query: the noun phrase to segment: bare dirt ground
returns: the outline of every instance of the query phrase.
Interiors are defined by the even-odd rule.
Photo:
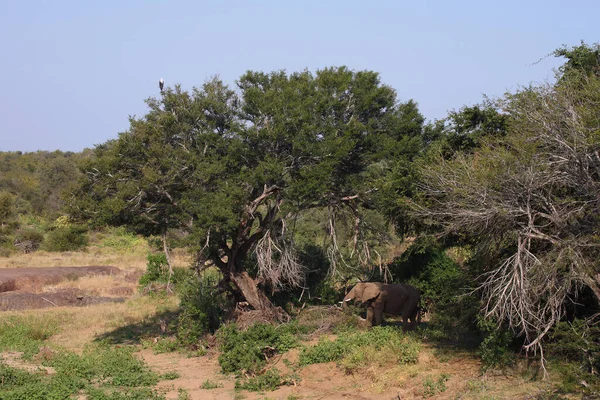
[[[347,374],[334,363],[310,365],[293,371],[288,367],[298,360],[298,350],[292,350],[274,361],[274,366],[284,373],[294,372],[298,378],[289,386],[284,386],[273,392],[257,393],[234,390],[235,378],[221,374],[216,350],[212,348],[206,356],[192,357],[179,353],[154,354],[149,348],[136,353],[157,373],[178,372],[179,378],[160,382],[156,388],[169,399],[177,399],[184,389],[191,399],[317,399],[327,400],[346,399],[368,400],[377,399],[532,399],[546,384],[528,379],[526,374],[514,372],[496,375],[482,373],[479,361],[472,354],[453,351],[442,356],[434,347],[424,344],[417,365],[372,365],[359,374]],[[0,316],[24,315],[31,318],[53,318],[71,327],[53,336],[49,342],[74,351],[81,351],[85,345],[103,337],[119,337],[118,343],[140,345],[140,339],[160,330],[160,316],[174,312],[178,305],[174,295],[160,301],[137,294],[137,280],[142,270],[131,265],[144,265],[143,259],[115,267],[94,267],[108,259],[90,253],[73,256],[85,267],[74,267],[74,262],[65,262],[70,268],[51,265],[61,260],[52,261],[39,268],[31,268],[18,259],[0,260],[0,307],[10,303],[9,311],[0,312]],[[447,376],[444,392],[427,393],[425,382],[438,379],[442,375]],[[36,368],[34,364],[21,362],[18,354],[5,353],[0,356],[12,365],[28,368]],[[215,389],[203,389],[202,385],[207,381],[217,384]],[[40,307],[49,308],[25,310],[13,304]],[[107,303],[100,299],[117,300],[126,302]],[[3,302],[9,295],[13,296],[9,303]],[[86,307],[72,307],[76,305],[89,305]],[[16,264],[22,268],[12,268]]]

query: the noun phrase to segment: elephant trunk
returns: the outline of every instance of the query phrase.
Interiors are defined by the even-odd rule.
[[[343,309],[347,309],[348,307],[348,301],[349,303],[352,299],[353,301],[354,295],[353,290],[351,290],[344,298],[342,302],[342,307]]]

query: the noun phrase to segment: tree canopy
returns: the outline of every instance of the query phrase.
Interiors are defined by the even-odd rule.
[[[197,253],[200,268],[209,261],[223,272],[225,284],[230,281],[256,309],[268,308],[271,304],[260,288],[267,286],[302,285],[305,273],[294,248],[293,222],[303,211],[320,208],[328,210],[331,258],[340,257],[343,245],[337,241],[337,223],[345,218],[351,219],[351,254],[366,266],[372,261],[369,247],[362,234],[365,223],[360,209],[373,207],[373,199],[379,188],[375,181],[366,178],[373,168],[391,157],[409,159],[420,152],[423,120],[414,102],[399,103],[393,89],[381,83],[378,74],[370,71],[354,71],[340,67],[286,74],[282,71],[267,73],[250,71],[240,77],[235,91],[216,78],[189,92],[177,86],[164,91],[160,99],[147,100],[150,111],[143,118],[131,118],[129,130],[96,148],[94,157],[84,166],[85,178],[76,203],[81,215],[105,223],[126,224],[144,233],[162,233],[171,228],[184,229]],[[256,259],[259,270],[251,276],[244,263],[252,253]],[[382,174],[390,168],[379,169]]]

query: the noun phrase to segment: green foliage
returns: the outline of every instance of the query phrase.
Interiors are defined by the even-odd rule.
[[[174,371],[169,371],[171,372],[167,372],[161,375],[160,374],[160,379],[165,380],[172,380],[177,379],[181,376],[178,372]]]
[[[10,367],[0,362],[0,398],[4,400],[57,400],[69,398],[83,388],[82,384],[63,375],[59,375],[49,376],[42,372],[36,373],[32,373]]]
[[[570,47],[564,46],[556,50],[551,54],[557,57],[561,57],[567,60],[559,69],[562,75],[560,81],[564,82],[582,75],[595,74],[596,76],[600,76],[600,44],[587,45],[582,41],[580,45]]]
[[[480,354],[484,370],[493,368],[500,369],[504,369],[510,367],[514,364],[516,356],[516,348],[515,344],[516,338],[513,332],[502,326],[499,327],[495,321],[479,318],[478,326],[485,335],[485,336],[479,347]]]
[[[188,390],[183,388],[178,388],[178,393],[177,400],[190,400],[190,396]]]
[[[2,227],[10,222],[15,218],[16,214],[14,194],[13,196],[10,192],[0,191],[0,225]]]
[[[180,299],[181,312],[178,318],[177,327],[177,337],[179,342],[185,346],[192,347],[197,346],[200,338],[207,333],[212,333],[216,331],[224,320],[226,310],[228,309],[228,304],[224,294],[219,292],[216,281],[206,274],[202,279],[190,273],[184,280],[176,282]]]
[[[97,146],[92,157],[81,166],[84,174],[70,211],[79,218],[99,224],[124,225],[147,236],[178,230],[192,249],[200,253],[200,259],[209,260],[222,269],[222,254],[229,254],[228,264],[241,272],[262,234],[268,233],[277,245],[274,249],[289,248],[294,238],[281,235],[282,217],[301,216],[308,210],[336,210],[333,216],[346,222],[356,221],[355,212],[361,213],[361,237],[371,243],[380,242],[388,236],[378,228],[388,222],[369,207],[359,207],[344,200],[349,196],[360,196],[360,203],[368,201],[376,192],[366,170],[371,165],[400,157],[405,163],[421,150],[421,130],[424,119],[415,102],[398,103],[395,90],[381,83],[378,73],[370,71],[352,71],[344,66],[311,72],[305,71],[287,74],[283,71],[268,73],[248,71],[237,82],[237,90],[233,90],[216,78],[189,92],[178,86],[164,90],[160,98],[147,100],[150,111],[142,118],[130,118],[130,128],[116,139]],[[274,287],[298,286],[304,276],[295,279],[275,273],[265,279],[265,284]],[[345,237],[353,231],[348,224],[339,223]],[[276,250],[272,260],[277,264],[282,255]],[[358,266],[356,254],[347,263]],[[387,166],[377,175],[388,174]]]
[[[153,372],[141,361],[133,355],[135,348],[125,347],[111,347],[104,344],[96,346],[88,346],[81,355],[68,352],[56,355],[47,362],[47,366],[52,366],[58,373],[76,377],[87,380],[101,378],[104,384],[111,386],[127,387],[152,386],[158,382],[158,376]]]
[[[0,351],[18,351],[23,352],[25,358],[29,358],[38,353],[39,349],[45,344],[43,342],[59,331],[59,321],[51,318],[27,317],[5,317],[0,323]]]
[[[141,238],[133,233],[128,231],[123,226],[118,228],[109,228],[104,236],[98,244],[101,247],[106,247],[118,252],[130,252],[144,244],[144,239]]]
[[[422,309],[431,313],[431,328],[438,326],[448,338],[460,336],[468,331],[478,331],[475,323],[478,310],[478,302],[476,297],[467,295],[473,281],[465,267],[462,267],[452,260],[432,237],[422,236],[417,239],[400,257],[395,259],[389,266],[394,282],[399,283],[408,283],[422,290]]]
[[[149,253],[147,257],[147,269],[145,273],[140,278],[139,283],[141,287],[145,287],[149,284],[153,282],[166,282],[168,278],[169,271],[168,270],[168,265],[165,253],[159,253],[153,254]]]
[[[266,364],[265,358],[269,358],[298,346],[298,341],[295,335],[298,329],[296,325],[282,325],[278,326],[256,323],[245,331],[241,331],[235,324],[224,325],[217,333],[220,344],[220,349],[222,353],[219,357],[219,363],[224,373],[247,374],[254,374],[261,370]]]
[[[130,347],[110,347],[105,344],[86,347],[81,355],[66,351],[51,351],[43,357],[43,364],[53,368],[57,373],[50,375],[43,373],[31,373],[12,368],[0,362],[0,399],[65,399],[83,391],[89,399],[156,399],[163,398],[151,389],[160,378],[132,353],[137,349]],[[41,346],[46,345],[45,341],[57,331],[59,321],[47,318],[40,319],[20,317],[4,319],[0,325],[0,351],[23,351],[25,358],[30,358],[39,352]],[[164,379],[170,378],[164,375]]]
[[[219,382],[214,382],[208,379],[201,384],[200,388],[203,389],[209,390],[211,389],[222,388],[223,386],[223,384]]]
[[[71,226],[66,228],[58,228],[49,232],[44,243],[44,249],[51,252],[75,251],[84,248],[88,245],[87,229],[82,226]]]
[[[181,348],[181,344],[179,341],[168,338],[158,338],[157,342],[152,339],[142,340],[142,344],[144,348],[150,348],[154,350],[154,354],[160,354],[174,352]]]
[[[436,381],[432,376],[428,376],[423,383],[424,393],[423,395],[425,398],[432,397],[438,394],[445,392],[447,388],[445,384],[450,378],[450,374],[441,374]]]
[[[237,389],[242,389],[255,392],[266,391],[274,391],[280,386],[292,384],[291,378],[282,375],[280,371],[275,368],[271,368],[260,375],[251,377],[244,381],[236,380],[235,387]]]
[[[411,337],[405,335],[395,327],[387,326],[377,326],[372,329],[364,332],[342,332],[333,342],[322,336],[317,345],[303,348],[300,354],[299,361],[300,365],[304,365],[334,361],[341,361],[340,363],[346,370],[351,371],[359,368],[365,360],[375,361],[379,358],[399,364],[412,364],[417,362],[420,347],[417,341]]]
[[[597,374],[600,367],[600,327],[582,319],[575,319],[571,322],[564,321],[558,324],[549,336],[547,347],[547,356],[560,381],[561,389],[569,393],[583,391],[589,393],[600,391],[600,379]],[[581,381],[586,381],[587,386],[582,387]]]

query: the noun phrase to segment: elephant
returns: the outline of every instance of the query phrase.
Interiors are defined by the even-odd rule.
[[[403,323],[403,330],[412,329],[417,323],[421,291],[407,284],[386,284],[378,282],[368,282],[366,283],[357,283],[352,289],[343,299],[343,306],[346,307],[348,302],[353,300],[367,306],[367,323],[371,325],[380,325],[383,321],[383,313],[395,315],[402,315]],[[407,323],[410,318],[410,324]]]

